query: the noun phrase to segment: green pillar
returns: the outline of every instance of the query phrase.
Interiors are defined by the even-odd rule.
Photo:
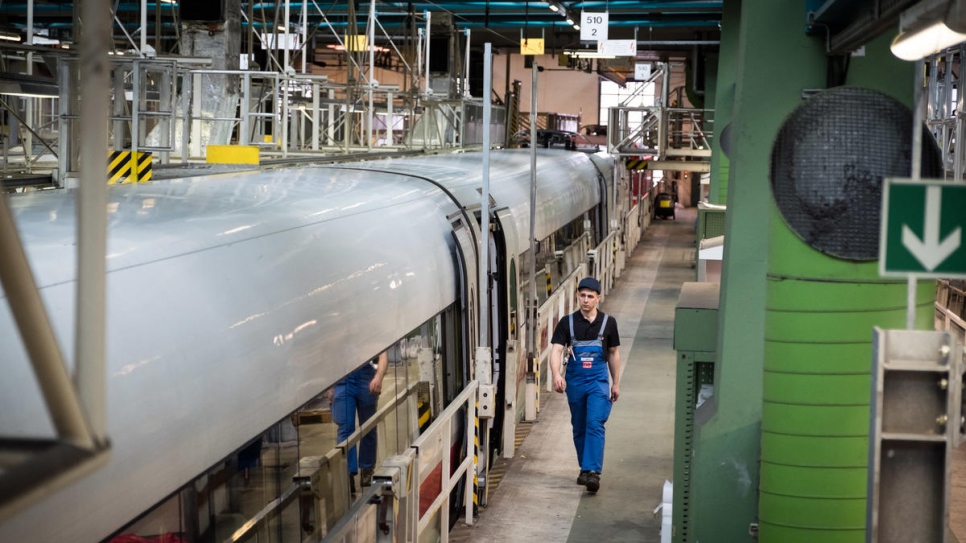
[[[733,120],[733,112],[735,93],[735,79],[737,65],[741,0],[725,0],[723,7],[720,44],[715,87],[713,98],[709,97],[707,104],[714,109],[714,137],[712,141],[712,149],[709,202],[722,205],[726,203],[729,169],[729,160],[721,151],[720,136],[725,126]]]
[[[799,0],[743,0],[740,6],[732,134],[731,180],[727,190],[727,210],[718,352],[714,380],[714,398],[698,409],[693,483],[694,541],[750,541],[749,525],[757,520],[765,313],[766,246],[771,200],[768,178],[771,145],[782,121],[800,103],[802,89],[824,87],[826,66],[823,39],[808,37],[804,31],[805,19],[804,4]],[[727,89],[721,88],[729,70],[719,65],[718,104],[727,101]],[[725,15],[732,14],[733,1],[725,0]]]
[[[905,328],[906,281],[880,278],[876,261],[850,261],[823,255],[793,234],[772,203],[766,305],[760,500],[760,542],[765,543],[865,543],[872,326]],[[864,55],[851,58],[847,85],[877,90],[910,104],[912,94],[913,66],[893,58],[888,47],[894,33],[888,33],[866,45]],[[935,288],[932,282],[921,282],[918,291],[916,327],[929,330],[933,324]]]

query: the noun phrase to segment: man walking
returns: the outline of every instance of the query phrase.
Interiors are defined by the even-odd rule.
[[[571,414],[574,442],[581,471],[576,483],[593,493],[599,491],[604,449],[605,424],[609,416],[612,404],[620,395],[619,383],[620,377],[619,335],[616,321],[597,309],[602,289],[598,280],[588,277],[581,280],[578,286],[578,300],[580,309],[558,323],[553,333],[550,366],[554,390],[559,393],[566,391]],[[568,346],[566,378],[561,373],[564,346]]]

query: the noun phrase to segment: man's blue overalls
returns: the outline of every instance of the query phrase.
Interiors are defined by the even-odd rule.
[[[604,426],[609,416],[611,408],[608,365],[602,342],[608,317],[605,313],[597,338],[593,340],[579,341],[574,338],[573,313],[569,318],[571,345],[571,352],[566,371],[566,391],[572,417],[573,437],[579,463],[582,471],[602,472],[605,433]]]
[[[341,442],[348,438],[356,429],[356,411],[361,425],[375,414],[378,396],[371,394],[369,385],[377,372],[371,363],[367,363],[348,375],[334,387],[333,401],[331,407],[331,411],[334,422],[338,425],[337,440]],[[360,453],[358,460],[355,447],[351,448],[348,454],[348,471],[353,474],[358,473],[359,464],[364,469],[371,469],[375,468],[376,450],[376,431],[371,431],[361,441]]]

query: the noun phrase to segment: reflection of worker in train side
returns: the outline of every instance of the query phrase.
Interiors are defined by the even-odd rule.
[[[605,438],[605,425],[611,410],[611,405],[619,398],[620,360],[618,347],[620,343],[616,320],[597,310],[602,286],[596,279],[588,277],[581,280],[578,286],[579,311],[558,322],[551,339],[552,347],[550,362],[554,390],[559,393],[566,391],[571,414],[574,442],[581,471],[577,480],[577,485],[583,485],[591,492],[597,492],[600,486]],[[567,359],[566,378],[560,373],[564,346],[569,346]],[[608,384],[608,372],[612,382]]]
[[[382,390],[382,382],[386,372],[388,363],[387,353],[384,352],[351,373],[335,385],[332,398],[331,411],[334,421],[338,424],[337,441],[341,442],[348,438],[356,429],[356,414],[361,425],[375,414],[378,397]],[[374,429],[361,439],[359,456],[357,460],[356,447],[350,449],[348,455],[348,466],[351,488],[355,489],[354,476],[362,469],[360,481],[362,486],[370,486],[376,459],[376,433]]]

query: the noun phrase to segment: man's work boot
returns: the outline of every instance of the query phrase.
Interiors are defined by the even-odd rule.
[[[592,493],[596,493],[599,489],[600,485],[600,474],[596,472],[589,472],[587,479],[586,487],[588,491]]]
[[[591,472],[587,470],[582,470],[579,475],[576,482],[577,485],[586,486],[588,483],[588,479]]]

